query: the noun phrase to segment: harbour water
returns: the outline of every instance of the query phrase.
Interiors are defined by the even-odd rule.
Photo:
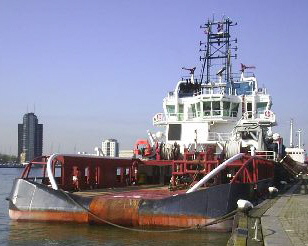
[[[0,168],[0,245],[18,246],[19,245],[72,245],[76,246],[83,245],[106,245],[110,246],[123,245],[138,245],[142,246],[163,245],[175,246],[182,245],[212,245],[219,246],[226,245],[230,235],[229,233],[198,231],[190,231],[171,233],[154,233],[136,232],[119,229],[109,226],[60,223],[18,222],[9,220],[8,211],[8,203],[5,199],[9,195],[14,178],[19,177],[24,169],[20,168]]]

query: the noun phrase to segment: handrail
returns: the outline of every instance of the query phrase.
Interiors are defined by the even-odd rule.
[[[244,163],[237,172],[230,182],[231,184],[235,182],[235,181],[238,177],[243,171],[246,167],[247,166],[248,166],[255,157],[252,157],[245,161]]]
[[[233,177],[231,181],[230,180],[230,184],[235,183],[236,179],[242,174],[243,174],[244,170],[246,169],[248,165],[254,165],[254,161],[263,160],[264,162],[264,159],[263,159],[262,159],[258,156],[251,156],[250,158],[246,160],[237,172]],[[268,163],[272,163],[273,160],[267,159],[265,159],[267,162]],[[251,180],[251,182],[257,182],[258,179],[258,177],[256,178],[257,180]],[[257,165],[259,164],[257,163],[256,163]],[[251,178],[249,177],[248,177],[249,179]],[[255,179],[254,177],[253,179]]]
[[[238,153],[240,154],[237,154],[225,161],[217,167],[210,172],[205,176],[197,183],[185,193],[190,193],[196,191],[209,180],[219,173],[221,171],[226,168],[228,164],[232,163],[234,161],[239,159],[243,157],[245,155],[242,153]]]
[[[267,151],[257,150],[259,151],[255,151],[255,156],[257,157],[264,158],[268,160],[276,160],[276,153],[273,151]],[[251,153],[251,151],[248,151],[248,153]]]

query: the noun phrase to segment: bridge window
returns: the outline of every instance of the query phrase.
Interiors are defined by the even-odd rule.
[[[257,106],[257,113],[259,114],[263,114],[266,109],[267,103],[268,102],[258,102],[256,106]]]
[[[193,116],[191,117],[195,118],[196,116],[196,109],[195,104],[191,104],[192,112],[192,113]]]
[[[174,116],[175,114],[175,105],[166,105],[167,112],[169,115],[170,116]]]
[[[213,101],[212,104],[213,111],[213,115],[221,115],[220,105],[220,101]]]
[[[178,107],[178,120],[181,121],[184,119],[184,104],[179,104]]]
[[[210,116],[211,114],[211,102],[209,101],[205,101],[207,102],[203,102],[203,115],[206,116]]]
[[[239,103],[233,103],[232,101],[231,106],[231,116],[233,117],[237,117],[238,111]]]
[[[200,117],[201,111],[201,104],[199,101],[196,105],[197,113],[196,111],[197,117]]]
[[[228,102],[224,101],[223,104],[223,116],[230,116],[230,102]]]

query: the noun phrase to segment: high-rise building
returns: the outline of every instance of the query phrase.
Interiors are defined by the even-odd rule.
[[[23,122],[22,124],[18,124],[18,155],[20,162],[25,162],[30,161],[34,158],[42,155],[43,145],[43,124],[38,124],[38,120],[36,115],[33,113],[28,113],[23,116]]]
[[[108,139],[102,142],[102,151],[104,156],[118,157],[119,155],[119,144],[116,139]]]

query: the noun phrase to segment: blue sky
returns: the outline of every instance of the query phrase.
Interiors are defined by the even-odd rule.
[[[181,67],[195,67],[200,71],[199,52],[199,42],[204,36],[199,26],[214,15],[220,19],[224,14],[239,24],[232,34],[238,38],[238,58],[235,62],[234,69],[239,69],[239,63],[257,66],[255,73],[260,85],[266,85],[273,97],[273,108],[277,116],[279,125],[275,130],[285,136],[285,142],[288,143],[289,121],[291,117],[295,119],[295,129],[303,128],[303,141],[307,143],[307,132],[308,114],[306,113],[308,80],[306,74],[308,62],[307,1],[303,0],[294,1],[278,0],[267,1],[167,0],[153,0],[65,1],[61,0],[45,1],[23,1],[1,0],[0,5],[0,106],[0,153],[17,154],[17,125],[22,122],[23,113],[35,111],[40,123],[44,123],[44,153],[84,151],[90,152],[106,138],[115,138],[119,140],[121,149],[132,149],[136,139],[146,137],[146,129],[152,129],[152,115],[162,111],[162,98],[173,89],[177,81],[183,74]]]

